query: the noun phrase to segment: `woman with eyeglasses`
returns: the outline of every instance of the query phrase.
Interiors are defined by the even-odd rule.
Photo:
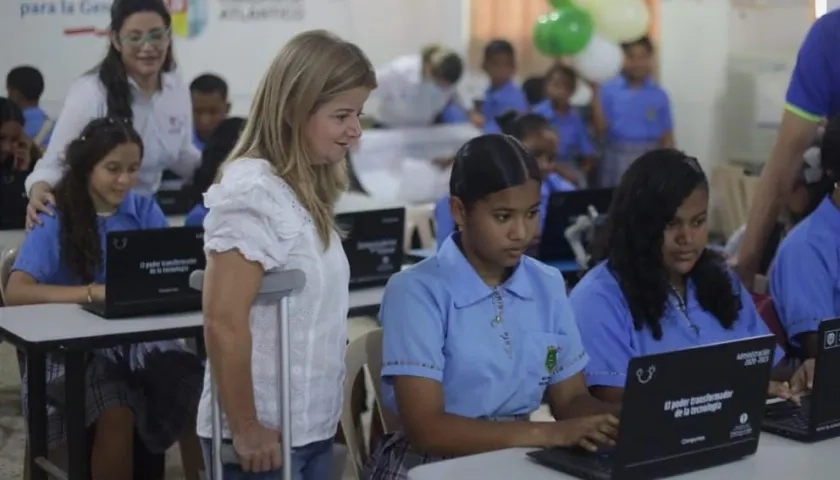
[[[55,200],[52,190],[62,175],[62,158],[68,144],[93,119],[106,116],[131,121],[146,146],[135,192],[143,194],[153,194],[157,191],[163,171],[168,169],[188,180],[200,163],[200,153],[192,144],[192,113],[189,89],[174,72],[175,63],[171,43],[171,17],[163,0],[115,0],[111,8],[110,43],[107,54],[99,65],[78,79],[70,88],[61,113],[57,120],[50,143],[44,155],[25,182],[30,201],[27,210],[27,229],[39,224],[38,212],[53,215]]]

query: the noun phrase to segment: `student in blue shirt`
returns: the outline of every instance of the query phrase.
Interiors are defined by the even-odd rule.
[[[37,68],[30,66],[18,66],[9,71],[6,78],[6,88],[9,99],[16,103],[22,111],[25,119],[25,132],[27,137],[32,140],[34,145],[40,149],[45,149],[49,142],[52,132],[55,123],[38,104],[45,88],[45,84],[43,76]]]
[[[450,182],[452,212],[459,227],[434,256],[391,278],[386,288],[380,311],[383,335],[382,393],[385,406],[398,414],[402,430],[386,436],[374,454],[366,478],[373,480],[404,480],[410,467],[447,458],[515,447],[580,446],[594,452],[601,444],[613,444],[619,420],[611,414],[617,410],[590,397],[581,372],[588,361],[568,305],[563,276],[557,271],[523,255],[539,229],[538,214],[542,174],[535,158],[512,136],[484,135],[468,142],[457,152]],[[557,422],[528,422],[545,394]]]
[[[91,121],[66,149],[64,175],[55,188],[56,211],[54,216],[41,214],[42,226],[27,233],[13,265],[6,292],[9,306],[52,303],[73,304],[100,302],[105,299],[105,238],[108,231],[167,227],[166,219],[153,199],[130,192],[138,177],[143,147],[139,136],[126,121],[107,118]],[[136,344],[127,349],[117,348],[93,350],[87,361],[86,390],[86,421],[92,434],[91,468],[92,478],[157,478],[148,473],[141,474],[144,464],[134,465],[135,437],[149,452],[163,454],[177,439],[192,455],[190,468],[197,469],[201,461],[194,424],[203,378],[202,363],[176,341]],[[63,398],[64,370],[60,356],[47,359],[47,390],[49,398]],[[48,445],[53,448],[66,441],[61,405],[48,405]],[[27,397],[27,380],[22,381],[23,397]]]
[[[224,79],[214,74],[207,73],[198,76],[191,82],[189,87],[193,112],[194,129],[193,142],[197,149],[203,150],[210,136],[227,116],[231,106],[228,100],[228,86]]]
[[[558,158],[566,168],[575,173],[578,178],[577,184],[582,183],[595,166],[595,149],[588,130],[579,112],[571,105],[570,100],[577,87],[578,77],[574,70],[563,64],[557,63],[549,69],[545,77],[545,86],[546,100],[535,106],[532,111],[545,117],[556,131],[560,141]]]
[[[485,133],[500,133],[501,129],[495,119],[509,112],[524,113],[528,111],[530,107],[523,91],[515,82],[514,78],[516,71],[516,59],[514,47],[508,40],[497,39],[490,42],[485,46],[482,67],[490,80],[490,84],[486,90],[477,120],[483,128]]]
[[[709,189],[707,179],[697,160],[673,149],[657,149],[643,155],[630,166],[615,192],[604,231],[602,250],[594,252],[596,264],[571,291],[570,301],[585,347],[591,359],[585,370],[587,384],[597,397],[609,402],[621,402],[629,362],[634,357],[684,349],[719,342],[770,334],[769,329],[759,316],[747,290],[727,268],[723,257],[707,248]],[[813,372],[813,361],[808,361],[794,375],[777,368],[777,375],[768,387],[768,394],[791,399],[809,388]],[[785,353],[777,346],[773,361],[779,365]]]
[[[625,63],[622,74],[595,89],[598,93],[594,106],[594,122],[598,131],[605,139],[605,152],[598,168],[598,183],[601,188],[613,187],[618,184],[621,176],[633,160],[647,151],[656,148],[673,146],[673,122],[668,94],[652,79],[653,65],[653,44],[647,36],[636,41],[622,45],[625,56]]]
[[[770,270],[769,278],[770,292],[780,320],[792,344],[798,347],[803,358],[815,358],[818,348],[817,330],[822,320],[840,316],[840,117],[834,117],[828,122],[822,141],[820,154],[823,176],[817,185],[821,192],[816,196],[818,203],[813,212],[792,229],[782,241]]]
[[[547,205],[550,196],[553,192],[576,190],[576,186],[561,175],[565,172],[560,164],[554,161],[557,150],[557,136],[545,118],[536,114],[527,114],[521,115],[513,111],[496,119],[497,124],[501,126],[504,135],[510,135],[519,140],[537,161],[542,174],[541,199],[539,212],[540,226],[544,221]],[[439,248],[454,229],[455,224],[450,213],[450,196],[447,195],[436,203],[434,213],[436,225],[436,241]]]
[[[202,226],[205,217],[209,210],[204,206],[203,195],[216,180],[218,168],[222,164],[236,144],[245,123],[245,119],[241,117],[231,117],[222,121],[210,136],[202,154],[202,162],[193,179],[191,187],[194,193],[195,205],[188,213],[184,221],[185,226]]]

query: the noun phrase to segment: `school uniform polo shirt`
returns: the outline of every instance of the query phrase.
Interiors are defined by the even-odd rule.
[[[817,122],[826,117],[832,117],[840,112],[840,56],[837,49],[840,44],[840,10],[833,10],[820,17],[812,26],[800,48],[786,95],[786,110],[804,119]]]

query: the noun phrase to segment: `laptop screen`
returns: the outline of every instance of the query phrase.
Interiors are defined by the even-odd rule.
[[[201,293],[190,288],[188,281],[191,272],[198,269],[204,269],[206,261],[203,249],[203,229],[199,227],[179,227],[171,228],[110,232],[108,236],[106,272],[107,294],[108,303],[127,303],[156,301],[193,296],[201,297]]]
[[[20,172],[3,172],[0,176],[0,230],[21,230],[25,228],[26,207],[28,203],[28,200],[25,189],[25,180],[28,173]]]
[[[575,255],[565,236],[565,230],[575,222],[579,216],[588,215],[589,206],[594,207],[601,215],[605,215],[611,202],[614,189],[587,189],[567,192],[557,192],[551,195],[549,201],[540,242],[539,257],[540,261],[557,261],[574,259]]]
[[[812,392],[812,419],[815,424],[812,428],[819,432],[840,428],[840,404],[837,400],[840,396],[840,377],[837,373],[837,367],[840,363],[840,318],[824,319],[820,324],[818,335],[821,340],[820,349],[815,366],[814,388]]]
[[[758,440],[775,347],[774,336],[763,336],[655,355],[635,358],[629,365],[622,414],[620,439],[622,463],[629,466],[682,457],[688,454],[705,452],[713,455],[716,450]]]
[[[342,243],[350,267],[350,288],[361,288],[384,285],[391,275],[400,271],[403,262],[403,243],[405,219],[405,208],[399,208],[344,213],[336,216],[337,223],[347,234]]]

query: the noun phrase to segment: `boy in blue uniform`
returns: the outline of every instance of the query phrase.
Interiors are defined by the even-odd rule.
[[[545,117],[556,131],[560,141],[558,159],[566,174],[567,178],[575,178],[574,184],[582,185],[586,183],[586,178],[595,166],[595,156],[596,152],[589,132],[579,112],[569,103],[577,87],[578,78],[574,70],[565,65],[558,63],[551,67],[545,77],[545,90],[547,99],[533,107],[533,112]]]
[[[638,156],[653,148],[673,146],[673,123],[668,94],[652,79],[653,63],[653,45],[649,38],[644,37],[636,41],[622,45],[625,55],[625,65],[622,74],[600,86],[595,104],[595,126],[605,138],[605,152],[598,169],[598,183],[600,187],[615,187],[623,173]]]
[[[633,357],[661,353],[710,344],[769,334],[769,329],[759,316],[748,292],[726,266],[723,258],[707,248],[709,191],[706,177],[696,159],[672,149],[657,149],[643,155],[629,167],[616,190],[610,210],[601,251],[596,252],[595,259],[599,263],[571,290],[570,301],[587,351],[592,359],[585,371],[587,383],[597,397],[609,402],[622,402],[627,366]],[[808,361],[792,377],[781,369],[768,386],[768,394],[789,399],[809,388],[813,370],[813,361]],[[778,346],[773,360],[778,365],[785,354]]]
[[[395,276],[387,284],[379,316],[383,327],[382,395],[386,407],[398,414],[402,430],[386,436],[372,457],[370,470],[365,477],[374,480],[404,480],[410,467],[446,458],[515,447],[580,446],[594,452],[600,444],[614,444],[618,423],[613,408],[589,396],[581,373],[588,360],[582,345],[566,297],[563,277],[559,272],[523,255],[538,231],[541,173],[535,159],[511,136],[485,135],[469,141],[457,153],[450,182],[452,212],[460,228],[448,238],[436,255]],[[545,394],[557,422],[530,422],[527,417],[536,410]]]
[[[818,185],[820,193],[816,195],[819,203],[810,215],[800,222],[782,241],[770,270],[770,291],[780,320],[792,344],[797,347],[804,358],[814,358],[818,350],[817,331],[821,320],[840,316],[840,188],[840,117],[833,117],[826,127],[820,150],[821,166],[823,176]]]
[[[190,85],[190,91],[193,110],[193,118],[195,129],[193,143],[199,150],[203,150],[210,136],[229,113],[230,107],[228,100],[228,85],[221,77],[211,74],[202,74],[194,79]]]
[[[483,128],[486,133],[499,133],[501,130],[495,119],[511,111],[519,113],[524,113],[528,111],[529,105],[523,91],[515,82],[516,65],[515,50],[510,42],[501,39],[497,39],[490,42],[485,46],[482,67],[489,78],[490,84],[486,90],[480,110],[480,119],[483,123]]]
[[[56,215],[41,214],[41,224],[28,232],[19,250],[8,281],[6,296],[9,305],[102,302],[105,298],[105,237],[111,231],[167,227],[166,219],[154,200],[130,192],[137,179],[142,156],[142,142],[131,126],[122,120],[99,119],[91,122],[67,148],[65,175],[55,188]],[[134,433],[149,452],[162,454],[177,440],[193,454],[194,469],[200,462],[194,424],[203,376],[203,364],[176,341],[133,344],[127,351],[121,348],[94,350],[87,361],[86,390],[86,424],[92,429],[91,472],[97,478],[160,478],[151,474],[140,474],[144,465],[133,465]],[[63,398],[64,367],[60,357],[48,357],[46,379],[50,398]],[[48,444],[52,449],[66,441],[62,410],[48,405]],[[28,393],[25,377],[22,385],[24,399]]]
[[[31,66],[18,66],[9,71],[6,78],[6,88],[9,99],[18,105],[24,116],[24,131],[27,137],[32,140],[34,145],[42,150],[46,148],[49,142],[52,132],[55,123],[38,104],[45,88],[45,84],[43,76],[39,70]]]

